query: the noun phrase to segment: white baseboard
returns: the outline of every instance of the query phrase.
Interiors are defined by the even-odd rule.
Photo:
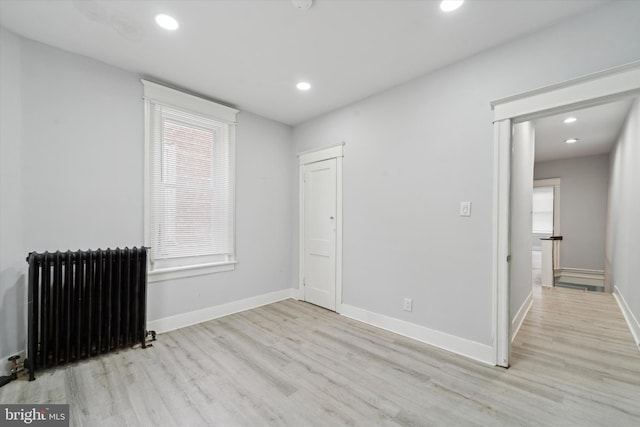
[[[299,288],[292,288],[291,291],[291,298],[298,300],[304,300],[303,291]]]
[[[341,315],[415,340],[491,365],[495,365],[495,352],[492,346],[483,344],[424,327],[419,325],[366,310],[345,304],[341,304]]]
[[[513,342],[522,325],[523,322],[532,305],[533,301],[533,294],[531,291],[517,312],[512,321],[511,330],[511,341]]]
[[[595,270],[572,268],[563,268],[555,273],[555,279],[560,282],[572,284],[595,286],[604,286],[604,270]]]
[[[202,309],[150,321],[147,322],[147,330],[154,330],[158,333],[166,332],[200,323],[265,305],[291,298],[293,290],[289,288],[265,294]]]
[[[631,310],[624,297],[615,285],[613,294],[619,306],[630,329],[632,335],[637,345],[640,349],[640,323]]]

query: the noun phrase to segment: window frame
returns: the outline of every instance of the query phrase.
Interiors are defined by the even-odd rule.
[[[230,206],[232,210],[231,221],[231,242],[232,254],[227,260],[212,262],[203,261],[202,257],[194,256],[189,258],[193,261],[185,265],[161,266],[155,265],[150,256],[148,264],[148,281],[152,282],[168,280],[234,270],[237,263],[235,241],[235,170],[236,118],[239,111],[232,108],[143,79],[141,79],[144,91],[144,158],[144,243],[148,248],[152,243],[151,237],[152,227],[152,185],[153,181],[151,135],[151,103],[157,103],[166,105],[172,108],[208,117],[227,126],[227,132],[229,151],[229,177],[231,189],[231,199]]]

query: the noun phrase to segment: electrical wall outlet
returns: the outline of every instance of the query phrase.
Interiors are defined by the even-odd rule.
[[[412,299],[410,298],[404,298],[403,310],[406,311],[411,312],[412,310]]]

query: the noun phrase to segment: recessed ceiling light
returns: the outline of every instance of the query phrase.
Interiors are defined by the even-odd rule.
[[[311,88],[311,84],[307,82],[298,82],[296,86],[298,90],[305,91],[309,90]]]
[[[569,117],[564,120],[565,125],[566,124],[568,124],[573,123],[577,121],[577,118],[573,117]]]
[[[449,12],[453,11],[457,9],[463,4],[464,0],[442,0],[440,4],[440,9],[445,12]]]
[[[168,30],[173,31],[178,29],[179,25],[176,19],[168,15],[164,14],[158,14],[155,18],[156,23],[162,28]]]
[[[313,0],[292,0],[292,4],[294,8],[302,10],[306,10],[310,9],[313,3]]]
[[[570,144],[576,143],[579,140],[576,138],[571,138],[564,141],[567,143]]]

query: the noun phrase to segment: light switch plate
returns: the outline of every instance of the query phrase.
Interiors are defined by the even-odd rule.
[[[471,202],[469,201],[462,201],[460,207],[460,216],[463,216],[467,217],[471,216]]]

